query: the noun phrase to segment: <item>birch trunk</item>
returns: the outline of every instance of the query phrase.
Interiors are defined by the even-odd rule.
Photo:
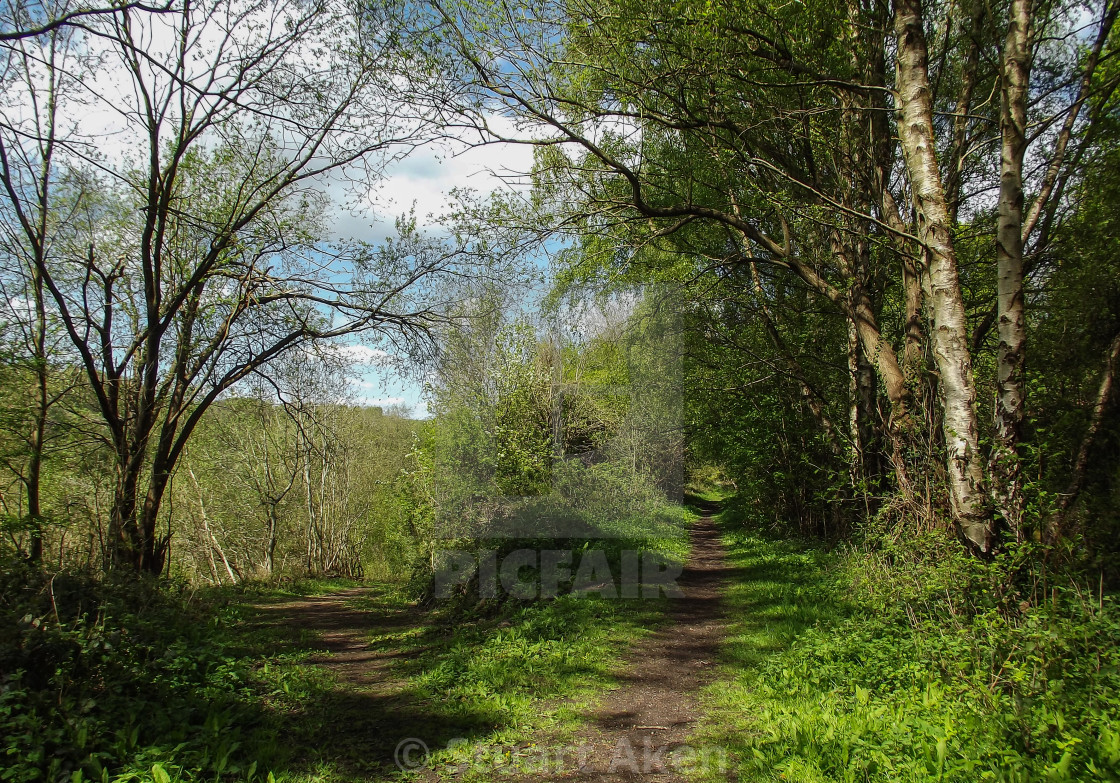
[[[859,338],[856,326],[852,320],[848,318],[848,329],[849,415],[850,463],[852,486],[859,486],[862,478],[862,461],[863,447],[861,438],[859,396]]]
[[[993,519],[986,498],[983,464],[979,451],[975,385],[968,340],[966,317],[948,208],[935,151],[927,46],[924,33],[920,0],[895,0],[895,31],[897,42],[897,115],[898,131],[917,216],[918,235],[928,254],[929,305],[933,320],[931,339],[933,355],[940,377],[940,391],[951,507],[959,531],[971,548],[983,553],[991,552],[994,541]]]
[[[203,532],[203,547],[206,554],[211,577],[214,584],[221,585],[221,580],[218,573],[214,556],[214,537],[210,528],[201,487],[192,469],[188,464],[187,472],[194,486],[199,513],[199,517]]]
[[[1018,450],[1025,413],[1024,351],[1025,347],[1025,308],[1023,286],[1023,164],[1026,147],[1026,118],[1031,52],[1031,0],[1012,0],[1009,11],[1009,24],[1004,50],[1002,69],[1000,184],[996,249],[997,263],[997,329],[999,340],[997,359],[997,392],[994,413],[995,444],[990,461],[993,496],[1007,526],[1018,538],[1022,534],[1023,504]]]

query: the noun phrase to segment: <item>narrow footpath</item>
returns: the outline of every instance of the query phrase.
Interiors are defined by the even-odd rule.
[[[732,572],[718,531],[709,512],[690,527],[690,557],[677,583],[683,594],[668,601],[665,622],[632,650],[617,677],[619,684],[580,714],[578,727],[571,733],[533,737],[495,767],[491,761],[460,766],[410,767],[409,780],[438,781],[537,783],[552,781],[686,783],[699,768],[716,780],[733,780],[723,749],[690,746],[700,715],[700,691],[716,677],[715,665],[728,626],[721,597]],[[391,753],[392,742],[402,736],[426,736],[438,727],[405,692],[406,686],[393,669],[402,651],[371,646],[370,635],[408,628],[417,618],[407,610],[376,610],[376,595],[368,588],[352,588],[325,596],[301,598],[259,606],[258,624],[294,627],[309,633],[307,661],[331,672],[340,687],[318,705],[308,722],[321,728],[325,758],[344,765],[357,780],[395,778],[401,750]],[[306,762],[313,762],[317,754],[309,747]]]
[[[691,556],[678,583],[684,595],[671,601],[666,623],[636,647],[619,679],[621,686],[609,693],[584,716],[585,725],[561,743],[545,740],[543,749],[527,755],[526,771],[521,775],[501,774],[501,780],[530,781],[585,781],[589,783],[619,783],[626,780],[647,783],[685,783],[699,766],[718,779],[730,781],[727,758],[721,748],[692,747],[689,743],[699,717],[699,691],[714,679],[718,651],[728,626],[720,598],[731,573],[720,536],[711,516],[707,514],[691,527]]]

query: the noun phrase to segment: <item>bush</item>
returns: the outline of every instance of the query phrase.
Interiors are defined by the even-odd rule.
[[[960,554],[954,543],[935,535],[878,549],[853,548],[832,557],[830,566],[819,568],[802,600],[846,606],[830,620],[800,631],[784,651],[764,657],[758,668],[740,677],[724,704],[743,715],[738,734],[730,739],[741,753],[744,778],[763,780],[1116,781],[1120,778],[1120,607],[1114,596],[1094,595],[1067,575],[1060,583],[1027,565],[1039,562],[1031,551],[1015,550],[988,564]],[[774,544],[756,539],[739,551],[742,558]]]
[[[147,581],[102,579],[78,571],[46,575],[12,559],[0,566],[0,732],[7,738],[0,777],[4,781],[108,780],[118,776],[143,779],[182,778],[197,774],[253,776],[256,765],[243,762],[247,754],[269,758],[269,737],[245,698],[251,687],[250,671],[222,638],[223,615],[179,589]]]
[[[576,459],[554,465],[554,485],[550,493],[534,497],[488,499],[487,519],[474,522],[475,537],[439,539],[437,549],[415,562],[409,586],[410,593],[429,605],[434,603],[436,574],[446,563],[447,550],[475,555],[483,551],[492,553],[498,563],[515,550],[566,550],[578,555],[588,549],[602,550],[614,576],[620,573],[623,550],[649,552],[670,562],[684,562],[688,553],[688,526],[692,517],[689,511],[669,501],[647,476],[635,474],[625,467],[610,463],[587,465]],[[460,611],[472,612],[488,608],[480,605],[477,580],[457,587],[458,592],[448,596]],[[536,570],[526,566],[525,579],[531,583],[540,576]],[[562,594],[571,588],[571,579],[559,584]],[[502,594],[490,611],[510,597]]]

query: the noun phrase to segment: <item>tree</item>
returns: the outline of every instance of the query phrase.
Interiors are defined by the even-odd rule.
[[[11,199],[0,206],[0,250],[3,260],[0,270],[0,288],[7,311],[3,316],[9,331],[18,336],[12,367],[20,377],[16,382],[31,392],[17,404],[25,414],[15,428],[21,445],[21,458],[9,463],[25,487],[26,515],[30,534],[29,559],[35,563],[43,557],[41,483],[51,409],[72,386],[69,377],[60,387],[55,378],[67,376],[58,359],[64,352],[65,335],[54,311],[49,306],[43,270],[51,253],[58,222],[67,209],[66,194],[56,195],[55,161],[60,143],[59,116],[73,101],[85,60],[75,40],[75,31],[64,25],[49,25],[35,35],[17,36],[4,46],[5,68],[2,80],[5,90],[3,130],[0,134],[0,180]],[[29,11],[18,4],[11,6],[15,18],[24,19]],[[51,4],[36,7],[45,14],[62,13]]]
[[[764,266],[795,280],[852,327],[847,345],[853,427],[842,435],[854,453],[863,453],[861,426],[878,408],[863,368],[873,367],[889,408],[880,423],[900,492],[910,492],[909,459],[922,406],[937,423],[948,507],[963,541],[976,552],[990,553],[1002,523],[1019,533],[1022,503],[1017,453],[1024,419],[1024,260],[1047,248],[1048,225],[1061,216],[1061,192],[1087,139],[1079,113],[1087,98],[1102,88],[1092,77],[1106,47],[1116,10],[1109,4],[1094,4],[1090,47],[1081,47],[1078,19],[1056,6],[1010,2],[1002,19],[991,18],[982,4],[847,4],[777,5],[764,2],[678,3],[670,9],[624,0],[608,5],[541,1],[528,12],[468,2],[435,4],[449,41],[448,70],[461,62],[475,88],[473,104],[463,106],[463,122],[486,135],[538,146],[537,193],[546,215],[612,273],[627,267],[656,275],[671,258],[692,260],[687,279],[706,285],[712,273]],[[996,449],[985,459],[975,358],[992,323],[998,322]],[[978,280],[962,255],[962,236],[988,235],[986,269],[992,316],[971,329],[964,279]],[[533,125],[535,134],[501,134],[489,118],[501,112]],[[773,341],[792,377],[802,376],[784,339]],[[984,192],[999,192],[995,230]],[[743,273],[744,297],[767,293]],[[986,90],[1001,95],[999,107],[977,105]],[[758,310],[781,332],[773,307]],[[928,374],[921,358],[927,344],[932,365]]]
[[[250,393],[246,399],[231,400],[212,413],[212,440],[208,447],[201,444],[216,476],[232,478],[236,496],[249,500],[246,516],[264,513],[264,543],[254,560],[267,577],[276,572],[278,547],[286,513],[294,501],[301,471],[299,456],[295,447],[296,421],[290,406],[276,403],[272,384],[259,379],[249,379]]]
[[[138,2],[114,3],[102,5],[88,5],[66,2],[59,3],[34,1],[32,2],[10,2],[5,7],[11,18],[5,18],[6,29],[0,29],[0,43],[14,42],[54,34],[67,28],[84,26],[88,19],[121,13],[125,11],[139,11],[157,13],[172,10],[170,5],[163,6]]]
[[[400,240],[377,248],[364,245],[329,246],[321,241],[323,197],[316,184],[332,173],[371,181],[381,164],[417,142],[426,125],[396,93],[406,72],[416,79],[404,40],[380,24],[376,9],[360,20],[334,0],[211,0],[203,5],[185,1],[158,15],[126,8],[88,22],[81,46],[89,71],[40,58],[27,88],[10,103],[0,140],[5,207],[24,226],[42,223],[51,229],[51,251],[31,259],[84,374],[116,463],[110,535],[113,565],[155,574],[163,569],[168,539],[157,531],[169,479],[200,419],[222,394],[285,351],[363,331],[407,344],[442,316],[438,280],[458,258],[405,223],[399,224]],[[58,109],[45,124],[23,108],[44,104],[52,85],[67,77],[80,91],[80,100]],[[23,180],[30,165],[53,192],[30,193]],[[93,105],[107,117],[108,131],[85,121]],[[29,149],[28,145],[54,148],[49,160]]]

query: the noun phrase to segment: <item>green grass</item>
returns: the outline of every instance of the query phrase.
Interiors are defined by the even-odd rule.
[[[613,684],[624,653],[661,622],[663,605],[660,601],[618,601],[568,595],[549,602],[532,604],[512,611],[501,621],[490,620],[461,626],[441,645],[430,649],[404,667],[427,719],[435,722],[428,731],[412,734],[425,740],[434,752],[433,765],[438,769],[476,758],[491,758],[505,748],[527,742],[542,734],[557,738],[577,728],[579,710]],[[489,770],[483,767],[464,779],[489,780]]]
[[[699,512],[706,513],[714,505],[722,504],[735,495],[730,488],[714,487],[704,487],[702,488],[694,488],[686,492],[683,499],[684,507],[695,513]]]
[[[292,702],[279,737],[285,746],[301,750],[275,771],[276,779],[334,781],[408,779],[392,762],[398,743],[410,739],[420,740],[432,752],[427,767],[447,776],[468,759],[500,757],[504,749],[542,737],[559,738],[576,728],[580,709],[613,684],[625,652],[662,622],[664,601],[616,600],[566,594],[553,599],[522,601],[511,598],[479,602],[466,596],[425,609],[412,606],[402,588],[374,590],[353,602],[385,620],[370,632],[371,650],[393,656],[385,674],[393,686],[367,688],[328,681],[316,682],[316,690]],[[626,519],[597,524],[615,537],[590,544],[604,549],[616,575],[620,550],[640,547],[677,560],[687,555],[687,524],[692,518],[681,509],[665,508],[642,524]],[[560,541],[504,542],[506,548],[565,548],[590,542]],[[460,780],[488,780],[489,766],[465,770]],[[277,644],[277,640],[258,636],[257,643]],[[291,639],[277,646],[291,648],[298,640]]]
[[[207,602],[244,603],[249,601],[266,602],[274,602],[304,597],[326,596],[350,588],[368,586],[369,583],[354,579],[338,577],[303,577],[295,579],[286,579],[271,581],[246,581],[233,586],[227,585],[201,588],[199,592],[205,594]]]
[[[360,585],[344,579],[197,589],[184,585],[105,581],[83,573],[50,576],[14,566],[4,573],[4,600],[0,607],[0,664],[0,727],[5,738],[0,781],[83,781],[157,783],[208,781],[227,783],[335,783],[410,779],[393,764],[394,748],[407,737],[421,740],[433,751],[429,766],[443,775],[467,758],[487,757],[537,736],[557,737],[576,726],[578,710],[612,684],[623,655],[662,620],[663,603],[569,595],[535,601],[501,600],[475,605],[460,602],[427,608],[415,605],[407,584],[363,584],[363,593],[347,600],[374,619],[368,632],[371,651],[389,656],[389,663],[367,683],[354,684],[308,659],[318,646],[316,632],[277,619],[271,606],[309,596],[327,595]],[[666,515],[645,547],[681,558],[687,551],[686,516],[679,510]],[[612,560],[627,542],[616,538],[600,542]]]
[[[266,605],[351,588],[356,583],[332,581],[194,591],[185,586],[103,581],[80,574],[44,575],[14,566],[3,572],[0,612],[0,734],[5,736],[0,781],[81,781],[300,783],[408,780],[391,761],[398,741],[416,737],[433,751],[428,768],[447,779],[470,758],[501,759],[505,750],[538,740],[557,745],[580,725],[579,711],[611,685],[624,654],[663,619],[662,604],[565,595],[553,600],[416,607],[402,584],[370,585],[350,602],[379,620],[368,631],[372,651],[393,656],[371,686],[350,684],[308,659],[317,635],[293,623],[267,622]],[[740,781],[1119,781],[1120,768],[1120,610],[1114,598],[1034,570],[1032,553],[1012,551],[992,564],[969,559],[944,537],[834,551],[751,532],[730,511],[719,518],[735,569],[726,600],[732,623],[719,680],[703,694],[707,716],[693,744],[725,749]],[[682,530],[654,544],[664,552],[685,552]],[[457,776],[460,781],[490,781],[495,773],[486,764]]]
[[[0,610],[0,734],[4,737],[2,781],[111,780],[215,779],[221,777],[256,778],[258,769],[282,756],[270,726],[265,684],[254,676],[253,666],[237,651],[230,629],[237,627],[236,612],[225,595],[196,592],[180,585],[161,585],[141,580],[103,580],[77,571],[48,575],[14,562],[4,563]],[[275,656],[278,667],[291,669],[300,654],[285,653]],[[296,680],[313,675],[284,673],[280,677]]]
[[[335,684],[308,702],[312,707],[293,717],[286,727],[287,745],[320,750],[284,771],[289,779],[335,781],[409,779],[391,763],[398,742],[419,739],[432,752],[426,768],[446,777],[461,767],[457,780],[489,780],[506,750],[543,738],[558,742],[579,725],[579,711],[614,683],[625,653],[664,619],[664,600],[612,600],[564,593],[555,599],[528,601],[509,599],[475,604],[462,600],[423,611],[388,605],[385,594],[358,600],[369,610],[396,618],[370,635],[372,649],[395,656],[387,674],[399,682],[388,692],[370,692]],[[683,557],[687,552],[685,528],[678,526],[676,534],[644,543],[665,556]],[[602,543],[613,562],[624,542],[616,539]],[[487,759],[482,765],[465,764],[471,759]]]
[[[1115,781],[1120,778],[1120,613],[1114,600],[1052,585],[1043,599],[1019,592],[1021,563],[982,563],[959,555],[956,543],[935,537],[879,550],[855,548],[832,552],[750,532],[729,512],[722,520],[731,558],[739,573],[727,596],[733,626],[725,648],[722,676],[704,695],[708,716],[695,742],[725,749],[740,780],[760,781]]]
[[[270,671],[255,669],[261,682],[268,682],[278,715],[279,741],[294,752],[271,769],[277,781],[366,781],[408,779],[392,762],[397,743],[412,738],[420,740],[432,751],[431,766],[436,769],[491,753],[493,749],[524,742],[538,731],[557,732],[572,724],[575,708],[611,684],[621,655],[660,621],[660,602],[624,602],[563,595],[555,600],[509,605],[486,617],[451,615],[438,611],[412,612],[370,635],[371,649],[396,656],[386,675],[396,682],[387,687],[365,688],[314,675],[324,668],[282,660],[273,661]],[[369,611],[393,614],[387,603],[402,601],[400,593],[387,592],[361,601]],[[287,679],[293,682],[292,691],[281,694],[276,688]]]

